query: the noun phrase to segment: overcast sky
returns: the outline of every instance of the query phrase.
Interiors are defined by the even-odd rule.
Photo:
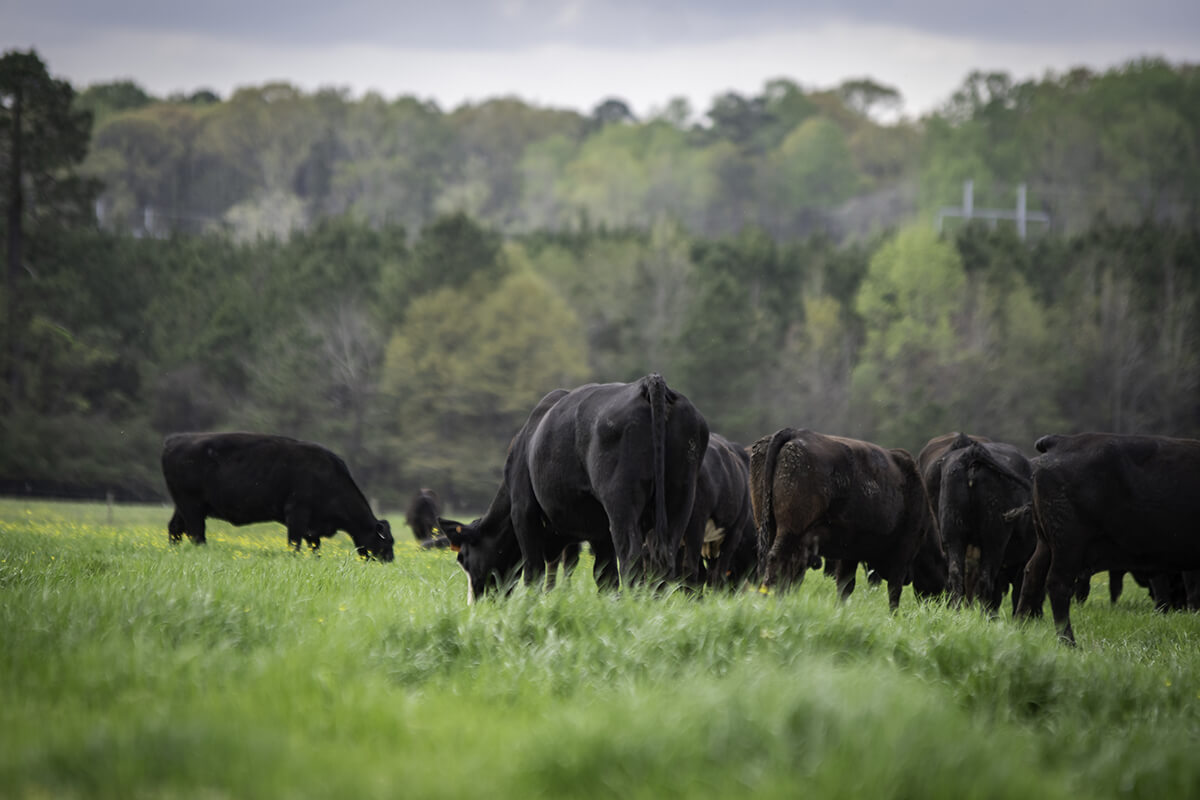
[[[1200,0],[1012,0],[987,4],[965,0],[809,0],[711,0],[656,2],[652,0],[299,0],[290,3],[243,0],[0,0],[0,50],[35,48],[54,74],[82,89],[91,83],[131,78],[156,96],[208,87],[226,98],[236,87],[283,79],[309,91],[326,86],[348,87],[356,96],[373,89],[389,99],[406,93],[435,101],[446,111],[466,102],[513,94],[531,103],[588,111],[607,97],[623,98],[640,117],[682,95],[700,115],[722,91],[757,94],[768,79],[786,76],[807,89],[832,87],[848,78],[865,76],[901,90],[908,115],[920,115],[944,102],[972,69],[1003,70],[1022,80],[1082,64],[1100,70],[1149,54],[1177,62],[1200,63]]]

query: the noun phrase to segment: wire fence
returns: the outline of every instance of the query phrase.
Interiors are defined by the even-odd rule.
[[[161,503],[167,501],[166,494],[147,488],[134,488],[118,486],[80,484],[46,479],[0,478],[0,496],[47,500],[61,500],[130,503]]]

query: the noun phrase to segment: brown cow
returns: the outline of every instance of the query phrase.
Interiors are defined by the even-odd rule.
[[[911,455],[903,449],[886,449],[872,443],[802,430],[784,429],[756,441],[751,451],[751,496],[765,563],[762,570],[764,589],[801,583],[805,569],[819,557],[838,560],[837,581],[843,598],[847,595],[858,561],[865,562],[888,582],[890,608],[897,609],[903,586],[923,537],[933,534],[935,524],[924,485]]]

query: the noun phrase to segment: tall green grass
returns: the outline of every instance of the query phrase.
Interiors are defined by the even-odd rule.
[[[1200,795],[1200,655],[1200,618],[1190,614],[1160,615],[1133,585],[1115,608],[1099,593],[1073,612],[1080,648],[1059,646],[1048,620],[1026,625],[914,601],[907,589],[897,615],[888,614],[886,591],[859,588],[847,604],[837,603],[831,582],[816,573],[787,596],[597,593],[585,568],[549,595],[520,588],[504,601],[465,606],[466,584],[449,551],[421,551],[400,528],[395,564],[360,563],[344,534],[326,542],[320,557],[290,553],[279,525],[234,529],[211,521],[208,547],[167,544],[165,507],[118,507],[111,525],[105,507],[0,500],[0,795],[16,797],[709,797],[742,795],[899,798],[1183,797]]]

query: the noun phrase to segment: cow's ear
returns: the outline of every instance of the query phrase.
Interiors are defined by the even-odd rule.
[[[477,531],[470,525],[453,520],[437,517],[439,532],[444,535],[450,542],[451,548],[457,552],[463,544],[474,541]]]

